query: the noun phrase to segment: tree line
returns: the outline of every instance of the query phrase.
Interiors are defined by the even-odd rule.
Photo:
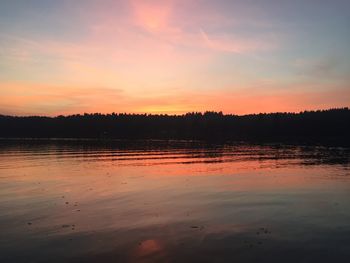
[[[350,128],[350,110],[346,107],[326,110],[306,111],[298,113],[265,113],[245,115],[224,114],[220,112],[207,111],[203,113],[193,112],[180,115],[154,114],[133,114],[119,113],[103,114],[99,113],[51,117],[35,116],[12,116],[0,115],[0,137],[5,138],[88,138],[111,139],[175,139],[198,140],[280,140],[294,139],[325,140],[331,139],[349,142]]]

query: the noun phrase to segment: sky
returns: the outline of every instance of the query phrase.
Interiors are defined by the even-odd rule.
[[[263,112],[292,112],[350,106],[350,0],[340,0],[154,0],[0,0],[0,114],[11,115],[47,115],[51,116],[94,112],[109,113],[113,112],[182,114],[188,112],[210,110],[236,114],[245,114]]]

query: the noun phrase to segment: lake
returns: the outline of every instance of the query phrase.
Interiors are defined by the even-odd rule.
[[[0,149],[0,262],[294,262],[349,262],[350,254],[350,148],[300,145],[235,143],[231,144],[213,144],[179,141],[94,142],[88,141],[1,141]]]

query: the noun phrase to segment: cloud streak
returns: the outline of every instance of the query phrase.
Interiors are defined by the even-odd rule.
[[[55,116],[61,114],[89,113],[98,112],[106,113],[115,112],[148,113],[159,113],[180,114],[193,111],[204,111],[209,110],[222,111],[226,113],[245,114],[260,112],[292,112],[310,109],[325,109],[333,107],[343,107],[350,99],[350,90],[340,87],[325,88],[321,91],[314,90],[306,84],[300,84],[298,90],[280,90],[273,92],[265,92],[254,87],[236,89],[236,91],[216,91],[198,92],[174,89],[162,94],[147,93],[143,94],[129,94],[120,89],[101,87],[91,87],[53,86],[48,84],[6,83],[0,84],[3,100],[0,104],[0,111],[4,114],[31,115],[48,115]]]

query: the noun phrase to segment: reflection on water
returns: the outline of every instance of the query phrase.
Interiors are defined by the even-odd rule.
[[[205,145],[197,143],[151,141],[142,143],[116,142],[112,144],[98,145],[91,143],[54,142],[48,143],[0,143],[0,262],[347,262],[350,257],[350,152],[348,148],[313,146],[250,145],[245,144],[225,145]]]

